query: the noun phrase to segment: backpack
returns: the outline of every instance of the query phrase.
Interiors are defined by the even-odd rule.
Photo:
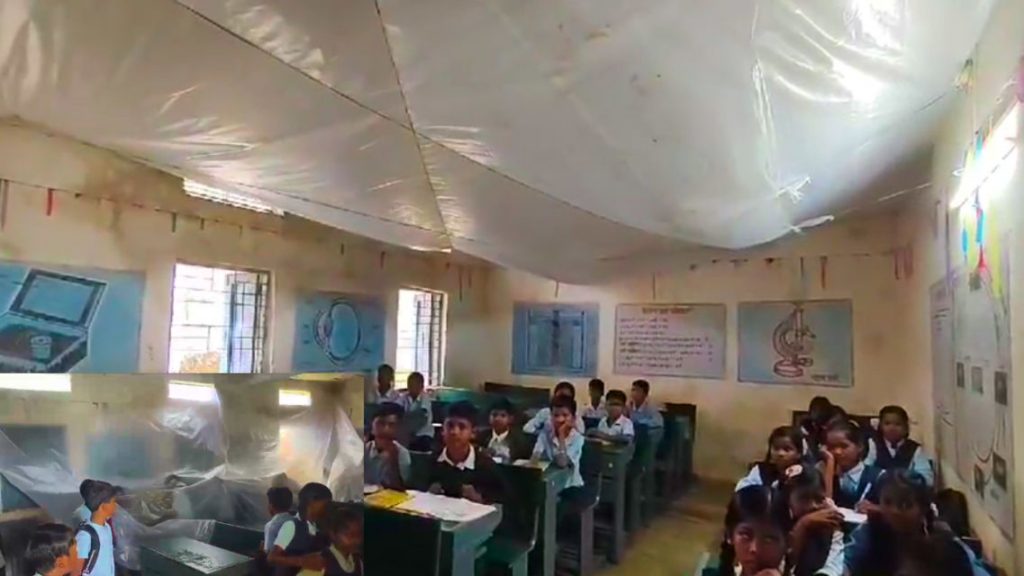
[[[82,571],[82,576],[88,576],[92,571],[98,561],[100,551],[101,543],[99,535],[95,528],[88,522],[84,522],[79,525],[75,535],[84,531],[89,535],[90,541],[90,550]],[[109,520],[107,526],[111,529],[111,536],[112,542],[116,549],[116,540],[112,523]]]

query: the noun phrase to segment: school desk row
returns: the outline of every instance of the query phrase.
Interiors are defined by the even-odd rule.
[[[669,494],[656,495],[654,488],[655,450],[664,432],[639,425],[635,443],[627,445],[613,444],[588,438],[580,464],[585,484],[581,498],[559,505],[557,487],[562,486],[568,471],[550,466],[544,469],[506,464],[499,464],[509,495],[497,509],[498,519],[490,516],[463,524],[416,517],[396,510],[367,507],[367,568],[382,569],[386,566],[389,573],[470,576],[487,566],[503,566],[517,576],[533,575],[554,576],[558,555],[576,567],[576,574],[591,575],[596,565],[604,560],[615,564],[621,561],[627,542],[627,533],[634,533],[649,522]],[[413,452],[412,489],[425,490],[432,454]],[[402,534],[401,541],[416,544],[398,554],[377,548],[377,534]]]

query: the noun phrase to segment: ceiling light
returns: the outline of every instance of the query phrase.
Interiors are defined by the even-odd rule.
[[[268,213],[283,216],[284,212],[260,200],[240,194],[207,186],[191,180],[184,180],[183,187],[186,194],[193,197],[260,213]]]
[[[218,399],[216,390],[214,386],[210,384],[204,384],[172,381],[168,385],[168,398],[171,399],[205,403],[214,403]]]
[[[279,406],[296,406],[307,407],[312,405],[311,392],[304,390],[293,390],[281,389],[279,392]]]
[[[71,392],[71,378],[69,374],[7,374],[5,375],[0,375],[0,389],[45,392],[62,392],[67,393]]]

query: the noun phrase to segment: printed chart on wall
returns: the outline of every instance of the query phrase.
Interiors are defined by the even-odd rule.
[[[745,382],[849,387],[853,385],[852,303],[846,301],[807,301],[740,303],[738,316],[739,338],[739,380]]]
[[[958,471],[955,413],[956,415],[956,391],[954,373],[954,349],[952,285],[944,279],[932,285],[930,293],[931,343],[932,356],[933,396],[935,411],[935,442],[934,453],[940,462],[949,462]]]
[[[321,292],[315,292],[300,296],[296,308],[296,331],[293,350],[292,369],[298,372],[372,371],[384,361],[386,308],[383,300],[374,296],[355,295]]]
[[[38,265],[0,261],[0,372],[99,372],[121,373],[138,371],[142,304],[145,281],[143,273]]]
[[[614,373],[632,375],[688,377],[721,379],[725,377],[726,309],[723,305],[649,304],[622,304],[616,308]]]
[[[959,221],[953,237],[954,251],[952,281],[953,295],[953,352],[955,363],[955,386],[952,409],[956,444],[956,469],[962,480],[976,492],[988,513],[1004,532],[1012,537],[1014,529],[1012,389],[1010,294],[1008,236],[976,196],[961,208]]]

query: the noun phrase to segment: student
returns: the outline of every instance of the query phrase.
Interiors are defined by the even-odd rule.
[[[332,499],[332,493],[328,487],[319,483],[308,483],[298,492],[298,515],[291,518],[282,524],[275,539],[267,560],[274,569],[275,576],[295,576],[304,570],[315,571],[323,569],[322,551],[327,547],[326,537],[318,531],[317,523],[321,521],[328,505]]]
[[[947,561],[947,565],[959,564],[970,571],[959,571],[956,576],[984,576],[988,573],[971,551],[950,532],[940,528],[935,522],[929,488],[920,477],[897,469],[881,477],[879,490],[880,504],[876,511],[869,514],[868,521],[854,531],[846,548],[846,569],[851,576],[885,576],[902,574],[902,570],[908,563],[908,553],[923,544],[928,543],[938,552],[951,556]]]
[[[825,430],[826,449],[834,460],[835,466],[835,479],[833,483],[833,499],[839,507],[861,511],[865,511],[878,502],[878,486],[880,477],[886,473],[874,465],[868,465],[863,461],[867,453],[864,434],[857,424],[851,421],[839,419],[831,422]]]
[[[865,461],[887,471],[902,469],[920,475],[930,487],[934,485],[934,475],[931,464],[920,445],[909,437],[910,432],[909,417],[905,409],[899,406],[890,405],[882,408],[879,414],[878,428],[869,440],[869,451]]]
[[[330,542],[330,546],[322,552],[324,567],[323,576],[359,576],[363,575],[362,554],[363,532],[363,514],[358,505],[346,503],[332,502],[328,509],[326,517],[326,529]]]
[[[477,450],[473,444],[476,409],[469,401],[457,401],[450,405],[444,424],[444,440],[443,447],[432,463],[429,480],[430,492],[481,503],[490,503],[501,502],[504,496],[504,490],[494,462],[481,450]]]
[[[596,429],[590,431],[590,435],[610,441],[627,443],[632,441],[635,435],[633,423],[629,418],[625,416],[626,397],[625,393],[619,390],[611,390],[607,394],[604,406],[607,415],[600,420]]]
[[[371,404],[379,404],[389,402],[399,402],[399,394],[394,388],[394,369],[390,365],[385,363],[380,365],[377,370],[376,386],[371,389],[369,398],[367,398],[367,402]]]
[[[783,576],[789,574],[786,561],[787,551],[787,530],[771,491],[765,486],[750,486],[733,494],[725,517],[725,531],[720,553],[719,576]]]
[[[75,536],[78,559],[84,560],[82,574],[88,576],[115,576],[115,539],[111,522],[118,509],[116,498],[123,491],[108,483],[94,480],[88,487],[85,502],[91,513],[89,521],[81,524]]]
[[[785,471],[792,466],[800,464],[803,447],[803,435],[800,428],[793,426],[781,426],[773,430],[769,436],[767,452],[763,460],[752,467],[748,474],[737,482],[735,489],[737,491],[752,485],[763,485],[774,488],[784,476]]]
[[[806,456],[812,459],[818,459],[820,447],[824,442],[822,437],[829,421],[838,416],[843,411],[840,407],[833,405],[829,399],[823,396],[815,396],[809,403],[807,414],[801,421],[800,427],[804,437],[804,451]]]
[[[75,533],[71,528],[62,524],[50,523],[38,526],[30,536],[24,558],[26,563],[34,572],[35,576],[69,576],[77,574],[78,562],[78,557]]]
[[[545,407],[538,411],[523,427],[524,432],[530,434],[538,434],[544,426],[550,426],[551,420],[551,412],[549,407]],[[553,391],[552,398],[559,396],[566,396],[571,399],[575,400],[575,388],[570,382],[562,381],[557,384]],[[577,417],[574,425],[579,433],[585,433],[585,423],[581,417]]]
[[[580,468],[580,462],[585,441],[583,434],[576,430],[574,424],[576,417],[576,402],[565,396],[555,396],[551,402],[551,411],[552,425],[544,428],[538,436],[533,452],[532,460],[549,462],[559,468],[569,469],[571,473],[562,486],[558,487],[559,492],[582,488],[584,484]]]
[[[93,482],[91,479],[86,479],[81,482],[79,489],[79,492],[83,502],[74,512],[74,518],[78,523],[87,522],[90,520],[92,514],[85,503],[87,494]]]
[[[510,463],[529,458],[531,453],[531,447],[523,434],[512,427],[514,417],[513,413],[514,409],[510,401],[502,396],[491,407],[489,415],[490,429],[478,439],[478,445],[497,463]]]
[[[398,403],[405,409],[405,418],[411,421],[416,429],[412,431],[412,438],[409,446],[410,450],[427,452],[431,451],[434,437],[434,431],[432,423],[432,412],[430,399],[424,392],[424,376],[418,372],[412,372],[407,379],[407,389],[405,393],[401,394]]]
[[[393,403],[381,404],[372,421],[373,440],[365,444],[364,457],[364,483],[402,491],[410,480],[412,463],[410,452],[395,439],[405,410],[400,405]]]
[[[290,488],[281,486],[279,487],[271,487],[267,492],[268,508],[271,518],[264,526],[264,539],[261,545],[261,551],[266,552],[268,548],[272,547],[283,524],[294,517],[291,513],[294,497]]]
[[[585,405],[581,413],[581,418],[590,418],[598,419],[606,417],[604,396],[605,392],[605,383],[600,379],[594,378],[588,383],[589,403]]]
[[[663,428],[663,418],[658,409],[652,406],[649,400],[650,388],[650,384],[645,380],[637,380],[633,382],[631,389],[631,399],[627,411],[627,416],[631,419],[634,424],[642,424],[652,428]]]
[[[844,576],[844,534],[842,528],[843,516],[826,497],[823,476],[814,467],[797,464],[787,469],[781,479],[779,494],[781,504],[787,508],[790,522],[789,535],[790,557],[793,576]]]

